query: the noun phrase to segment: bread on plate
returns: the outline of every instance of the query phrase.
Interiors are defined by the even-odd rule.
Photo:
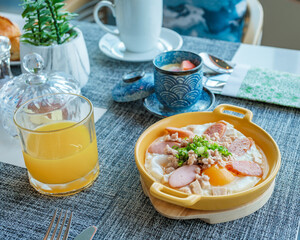
[[[8,19],[2,16],[0,16],[0,35],[5,36],[9,38],[11,43],[11,60],[14,61],[19,61],[20,59],[20,45],[19,40],[20,42],[20,37],[21,33],[19,27]]]

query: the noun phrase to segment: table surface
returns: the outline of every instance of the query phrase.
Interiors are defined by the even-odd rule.
[[[269,132],[279,146],[282,156],[282,165],[276,180],[275,190],[272,196],[265,206],[258,211],[244,218],[230,222],[214,225],[210,225],[198,220],[190,220],[184,221],[167,219],[155,211],[149,200],[143,193],[139,179],[139,174],[134,161],[134,145],[141,133],[152,124],[160,120],[143,109],[142,100],[129,103],[115,103],[111,97],[111,90],[125,72],[142,69],[146,71],[152,71],[152,62],[138,63],[122,62],[110,59],[103,55],[98,48],[98,41],[105,33],[94,24],[76,22],[78,26],[83,32],[90,57],[91,71],[88,84],[82,89],[82,93],[92,101],[95,107],[108,109],[96,123],[100,168],[100,175],[92,187],[72,196],[61,198],[47,197],[39,194],[30,187],[27,177],[26,169],[2,162],[0,157],[0,239],[41,239],[46,231],[55,208],[69,209],[75,212],[69,237],[72,239],[85,228],[96,224],[99,228],[94,239],[251,239],[296,239],[299,222],[299,193],[300,113],[299,109],[285,107],[217,95],[215,106],[224,103],[231,104],[247,108],[254,113],[253,122]],[[228,60],[267,67],[278,70],[299,73],[299,69],[292,64],[300,63],[300,51],[251,46],[205,39],[189,37],[184,37],[183,49],[197,52],[207,52]],[[282,56],[281,60],[284,65],[278,63],[273,57]],[[6,162],[14,163],[15,159],[5,159]],[[18,69],[14,67],[13,72],[18,73]],[[256,53],[259,60],[255,62]]]

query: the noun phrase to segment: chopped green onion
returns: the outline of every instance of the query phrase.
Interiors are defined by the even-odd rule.
[[[178,163],[178,165],[179,167],[183,165],[184,161],[183,160],[179,160]]]
[[[203,153],[205,152],[205,148],[203,146],[201,147],[197,147],[197,150],[196,148],[198,155],[204,154]]]
[[[209,155],[208,150],[216,150],[221,154],[226,157],[230,155],[232,155],[231,154],[226,147],[218,145],[217,143],[211,143],[203,137],[202,136],[198,136],[196,135],[193,139],[193,143],[188,143],[186,147],[181,148],[177,146],[173,146],[172,148],[177,150],[178,152],[179,153],[174,156],[178,159],[178,166],[182,166],[184,162],[188,160],[189,156],[188,151],[193,150],[195,154],[199,157],[203,157],[207,158]]]

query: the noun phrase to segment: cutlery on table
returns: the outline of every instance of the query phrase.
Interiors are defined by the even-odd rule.
[[[91,226],[89,227],[84,230],[78,235],[73,239],[75,240],[91,240],[94,236],[97,230],[97,227],[95,226]]]
[[[224,86],[225,86],[230,75],[233,72],[234,66],[223,60],[212,55],[203,52],[199,54],[201,57],[203,61],[204,66],[209,69],[213,71],[214,72],[208,71],[210,72],[204,72],[204,77],[205,77],[204,81],[203,81],[206,88],[215,93],[221,93]]]
[[[202,52],[198,55],[200,55],[203,61],[203,64],[208,68],[212,70],[217,73],[232,73],[233,71],[234,66],[231,65],[227,62],[221,59],[207,53],[203,52]]]
[[[59,240],[63,230],[68,214],[69,216],[69,217],[64,234],[62,239],[65,240],[68,238],[68,235],[71,223],[73,213],[71,211],[69,215],[68,213],[69,213],[68,209],[67,212],[66,210],[62,221],[61,223],[61,219],[63,212],[63,210],[61,210],[59,215],[55,226],[53,232],[52,230],[51,239],[52,240],[56,237],[56,239]],[[45,236],[44,235],[44,240],[47,240],[49,235],[51,232],[52,226],[55,221],[58,210],[55,210],[55,212],[53,216],[48,229]],[[57,235],[57,237],[56,234],[56,230],[57,232],[59,225],[60,227],[59,231]]]
[[[210,90],[216,88],[223,88],[227,82],[230,76],[230,74],[220,74],[210,77],[208,77],[204,78],[205,87],[209,88]]]

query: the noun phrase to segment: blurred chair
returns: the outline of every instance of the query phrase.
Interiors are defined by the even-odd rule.
[[[78,14],[78,16],[76,19],[76,20],[81,21],[94,22],[93,12],[94,6],[100,1],[98,0],[65,0],[66,5],[65,8],[67,11],[74,12]],[[103,8],[99,13],[99,18],[100,18],[102,22],[107,23],[107,19],[109,18],[109,14],[106,10],[106,8]]]
[[[66,0],[64,1],[66,4],[65,9],[70,12],[74,12],[86,4],[90,3],[92,1],[88,0]]]
[[[263,17],[263,10],[262,6],[258,0],[247,0],[247,11],[245,17],[245,26],[244,26],[242,42],[247,44],[260,45],[262,37]],[[83,21],[94,22],[93,15],[93,9],[95,5],[100,1],[98,0],[66,0],[66,10],[78,13],[78,16],[76,20]],[[108,18],[112,19],[109,12],[106,11],[106,7],[99,13],[99,17],[104,23],[108,23]]]
[[[245,24],[242,42],[247,44],[260,45],[261,43],[262,35],[263,21],[263,17],[264,15],[262,6],[258,0],[247,0],[247,12],[245,18]]]

